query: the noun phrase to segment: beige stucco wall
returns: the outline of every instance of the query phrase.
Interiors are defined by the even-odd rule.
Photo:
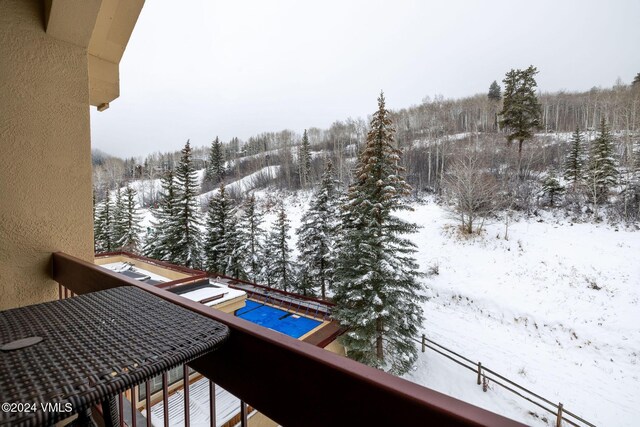
[[[0,5],[0,310],[57,298],[57,285],[49,276],[49,262],[52,251],[62,251],[88,261],[93,261],[93,242],[90,147],[88,70],[86,49],[54,39],[45,33],[42,0],[1,0]]]

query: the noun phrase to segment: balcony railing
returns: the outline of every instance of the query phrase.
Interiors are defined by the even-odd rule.
[[[130,279],[63,253],[54,253],[52,263],[52,277],[64,288],[60,295],[81,294],[122,286],[135,286],[173,303],[225,324],[229,327],[231,332],[228,341],[218,350],[192,362],[188,365],[209,381],[210,399],[209,417],[211,425],[215,425],[215,383],[240,399],[240,414],[236,422],[247,425],[248,405],[283,426],[375,426],[379,425],[516,426],[521,424],[507,418],[383,372],[282,334],[270,330],[156,287]],[[167,373],[162,376],[163,422],[168,425],[171,409],[167,399],[171,391]],[[190,392],[189,381],[180,384],[183,397],[183,419],[185,426],[190,424]],[[140,386],[151,399],[146,399],[147,426],[151,422],[149,404],[154,403],[150,384],[146,383]],[[134,389],[128,425],[137,426],[135,403],[137,399]],[[125,422],[125,411],[121,411],[121,425]],[[189,368],[183,367],[183,378]]]

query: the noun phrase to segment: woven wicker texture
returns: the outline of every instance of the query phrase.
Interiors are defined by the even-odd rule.
[[[44,337],[43,341],[30,347],[11,351],[0,351],[0,403],[8,402],[35,403],[38,410],[27,413],[8,413],[0,411],[0,425],[23,426],[49,425],[70,415],[63,412],[45,412],[40,408],[40,403],[72,403],[73,413],[82,411],[107,399],[162,372],[192,360],[218,347],[228,337],[229,331],[225,325],[192,312],[134,287],[120,287],[60,301],[46,303],[0,312],[0,345],[31,336]]]

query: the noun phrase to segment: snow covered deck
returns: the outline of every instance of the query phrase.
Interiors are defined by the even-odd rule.
[[[206,426],[211,425],[210,414],[209,380],[205,378],[201,378],[190,385],[189,390],[189,410],[190,424],[194,426]],[[215,415],[216,421],[215,425],[221,426],[229,421],[240,412],[240,400],[218,385],[215,385]],[[186,425],[185,421],[184,400],[185,396],[183,387],[178,391],[170,395],[168,399],[169,413],[168,426],[182,426]],[[164,404],[162,400],[151,408],[151,420],[154,426],[160,426],[165,425],[164,421]],[[142,413],[146,415],[146,411]]]
[[[156,284],[168,282],[172,280],[144,269],[134,266],[129,263],[121,261],[117,262],[102,264],[101,266],[117,273],[119,273],[136,280],[155,285]]]
[[[206,279],[195,283],[179,287],[171,291],[191,300],[230,313],[232,313],[236,310],[244,307],[247,293],[242,290],[231,288],[227,284],[211,279]]]
[[[202,279],[194,283],[186,283],[170,290],[184,297],[189,299],[220,310],[228,313],[232,313],[236,310],[243,307],[246,296],[246,292],[242,290],[232,288],[223,282],[207,279]],[[143,268],[138,264],[134,265],[130,262],[124,261],[118,261],[103,264],[100,266],[138,281],[156,286],[165,284],[169,285],[174,279],[153,272],[148,269]]]

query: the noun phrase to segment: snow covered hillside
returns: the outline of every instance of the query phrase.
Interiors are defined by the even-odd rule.
[[[470,238],[459,236],[456,223],[442,206],[430,201],[415,205],[415,211],[402,213],[403,218],[419,223],[421,230],[410,238],[418,245],[417,259],[423,272],[430,274],[423,279],[429,300],[424,303],[425,322],[420,331],[429,338],[495,371],[554,402],[562,402],[566,409],[597,425],[635,426],[640,418],[640,233],[604,224],[572,223],[559,214],[542,212],[541,216],[517,221],[509,225],[508,240],[504,240],[505,224],[499,222],[486,224],[483,235]],[[476,382],[476,375],[428,348],[425,353],[420,353],[416,368],[404,377],[409,380],[528,424],[538,426],[555,425],[555,416],[490,382],[487,393]],[[300,192],[283,199],[292,225],[290,246],[297,257],[295,230],[308,206],[308,194]],[[270,190],[256,190],[256,196],[264,206],[274,206],[284,197]],[[265,217],[267,230],[275,218],[275,211],[269,211]],[[146,210],[145,226],[151,218]]]
[[[254,189],[258,180],[263,179],[273,179],[277,174],[281,166],[277,165],[275,166],[271,166],[265,167],[255,172],[245,176],[235,181],[226,184],[226,191],[236,191],[240,193],[246,193]],[[200,204],[204,206],[211,198],[215,194],[220,190],[217,188],[213,190],[199,195],[198,194],[197,199]],[[199,182],[201,182],[203,178],[199,177]]]
[[[458,237],[455,223],[441,206],[430,202],[415,206],[415,210],[402,216],[423,226],[412,238],[418,246],[417,258],[424,273],[437,266],[439,273],[423,279],[430,299],[424,304],[425,320],[422,330],[427,337],[497,372],[554,402],[562,402],[566,409],[597,425],[634,426],[640,418],[640,234],[600,224],[573,224],[548,213],[509,225],[509,240],[504,240],[504,223],[489,224],[482,236],[472,238]],[[417,383],[531,425],[550,425],[556,421],[553,416],[521,398],[491,383],[486,393],[476,383],[476,375],[429,349],[421,354],[416,369],[404,377]],[[299,226],[301,212],[306,209],[305,200],[287,200],[293,230]]]
[[[473,360],[477,361],[552,401],[564,403],[565,408],[597,425],[637,426],[640,412],[640,234],[604,225],[576,224],[549,215],[515,223],[509,227],[509,241],[504,241],[504,224],[488,225],[485,235],[471,239],[458,237],[445,211],[431,202],[404,216],[424,226],[413,239],[419,248],[418,259],[423,271],[437,265],[439,273],[425,280],[430,298],[424,307],[426,320],[422,330],[428,337]],[[477,384],[475,375],[431,350],[420,354],[417,369],[405,377],[410,380],[532,425],[549,425],[542,418],[555,421],[552,416],[521,398],[494,386],[485,394]]]

